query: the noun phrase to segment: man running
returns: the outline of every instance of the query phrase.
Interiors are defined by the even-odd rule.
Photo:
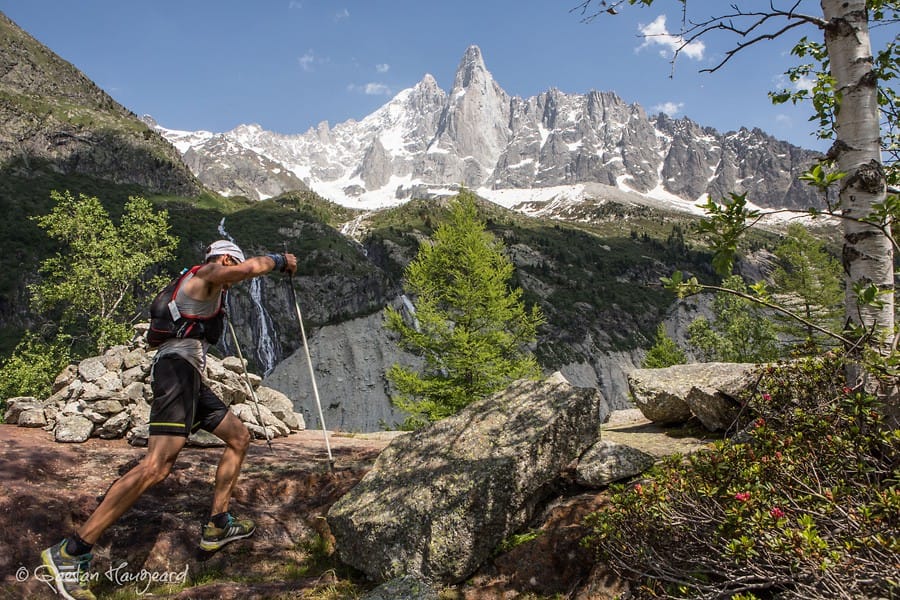
[[[209,341],[190,337],[173,337],[162,342],[153,360],[151,379],[153,394],[150,417],[148,451],[139,464],[113,483],[98,506],[85,523],[70,536],[42,552],[42,561],[54,575],[58,591],[68,600],[92,600],[96,597],[84,586],[92,557],[91,549],[105,530],[127,511],[145,491],[167,477],[190,434],[199,429],[209,431],[224,441],[225,448],[216,471],[212,506],[209,518],[202,528],[200,548],[207,551],[217,550],[229,542],[251,536],[256,526],[252,520],[234,518],[227,509],[252,437],[246,427],[202,381]],[[176,293],[174,314],[188,315],[201,321],[221,318],[221,307],[224,291],[233,284],[277,270],[293,274],[296,270],[296,257],[289,253],[252,257],[247,260],[238,245],[226,240],[218,240],[206,248],[205,263],[186,275]]]

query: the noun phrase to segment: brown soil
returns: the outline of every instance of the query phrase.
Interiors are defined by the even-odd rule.
[[[324,516],[331,504],[357,482],[389,439],[331,436],[334,470],[330,472],[322,432],[305,431],[272,441],[271,452],[264,442],[253,442],[231,505],[232,513],[254,519],[258,530],[250,540],[233,543],[215,554],[204,553],[197,548],[201,520],[208,516],[212,493],[212,477],[222,449],[187,447],[181,453],[169,478],[146,493],[127,514],[108,530],[94,550],[93,569],[100,574],[94,587],[101,598],[135,577],[144,584],[152,574],[177,580],[187,568],[187,580],[258,581],[257,585],[201,586],[182,598],[267,597],[314,587],[324,581],[320,576],[305,577],[289,568],[309,560],[309,546],[321,533],[328,537]],[[110,484],[136,464],[146,450],[129,446],[125,441],[91,439],[82,444],[55,444],[49,432],[0,424],[0,544],[0,598],[53,598],[56,594],[41,580],[40,551],[60,540],[86,519]]]
[[[201,522],[208,514],[212,491],[212,477],[222,449],[186,447],[168,479],[147,492],[103,537],[94,550],[95,593],[100,598],[146,588],[151,577],[189,582],[168,596],[183,599],[226,598],[300,598],[317,588],[351,582],[358,592],[373,587],[355,571],[339,565],[331,553],[331,538],[324,516],[331,505],[364,475],[378,454],[390,442],[390,435],[329,436],[335,465],[330,470],[321,431],[306,431],[273,440],[271,450],[261,440],[252,444],[230,507],[233,513],[255,519],[258,529],[252,538],[233,543],[212,555],[197,549]],[[129,446],[124,440],[89,440],[82,444],[56,444],[48,431],[0,424],[0,598],[56,598],[54,591],[41,579],[40,550],[59,541],[87,518],[111,483],[137,463],[146,450]],[[530,528],[536,537],[497,557],[459,589],[443,591],[442,597],[472,600],[561,596],[583,600],[611,598],[622,586],[600,566],[596,566],[579,543],[587,532],[581,518],[604,503],[604,494],[582,490],[560,490],[567,493],[548,507]],[[641,433],[641,424],[624,423],[625,433]]]

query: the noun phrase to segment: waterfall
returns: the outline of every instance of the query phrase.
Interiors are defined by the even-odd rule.
[[[262,302],[262,282],[260,278],[254,276],[249,283],[251,300],[255,309],[255,325],[254,329],[257,333],[258,339],[254,353],[256,359],[263,371],[263,376],[268,375],[276,365],[278,354],[276,338],[272,334],[274,327],[272,319]],[[237,243],[227,232],[224,227],[225,217],[222,217],[218,227],[218,233],[224,238]]]
[[[362,222],[365,218],[372,214],[371,212],[367,212],[356,217],[352,220],[344,224],[340,229],[340,233],[351,240],[357,245],[364,256],[367,256],[367,250],[356,238],[357,233]]]
[[[416,311],[415,307],[412,302],[406,294],[401,294],[400,297],[406,310],[407,315],[412,322],[413,328],[417,331],[419,331],[419,323],[416,317]]]

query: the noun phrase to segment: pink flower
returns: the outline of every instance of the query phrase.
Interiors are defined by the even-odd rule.
[[[639,495],[641,495],[643,491],[643,486],[639,483],[634,486],[634,488],[635,492]]]
[[[846,394],[850,394],[852,391],[851,387],[845,386],[842,389],[843,393]]]
[[[763,393],[762,396],[763,400],[767,402],[771,400],[771,395],[768,393]]]
[[[772,508],[769,513],[772,518],[777,519],[784,518],[785,514],[781,508],[777,507],[772,507]]]
[[[735,494],[734,498],[739,501],[741,502],[745,502],[749,500],[751,495],[750,492],[739,492]]]
[[[764,418],[760,417],[754,423],[754,427],[759,428],[765,426],[766,422]]]

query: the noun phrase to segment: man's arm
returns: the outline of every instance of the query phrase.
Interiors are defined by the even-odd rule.
[[[237,265],[227,266],[215,262],[206,264],[195,273],[194,277],[184,284],[184,291],[191,297],[197,300],[203,300],[217,293],[221,287],[234,284],[244,280],[266,274],[275,269],[277,265],[276,260],[267,255],[252,257]],[[295,255],[288,253],[283,254],[285,262],[284,271],[293,274],[296,270],[297,263]]]

